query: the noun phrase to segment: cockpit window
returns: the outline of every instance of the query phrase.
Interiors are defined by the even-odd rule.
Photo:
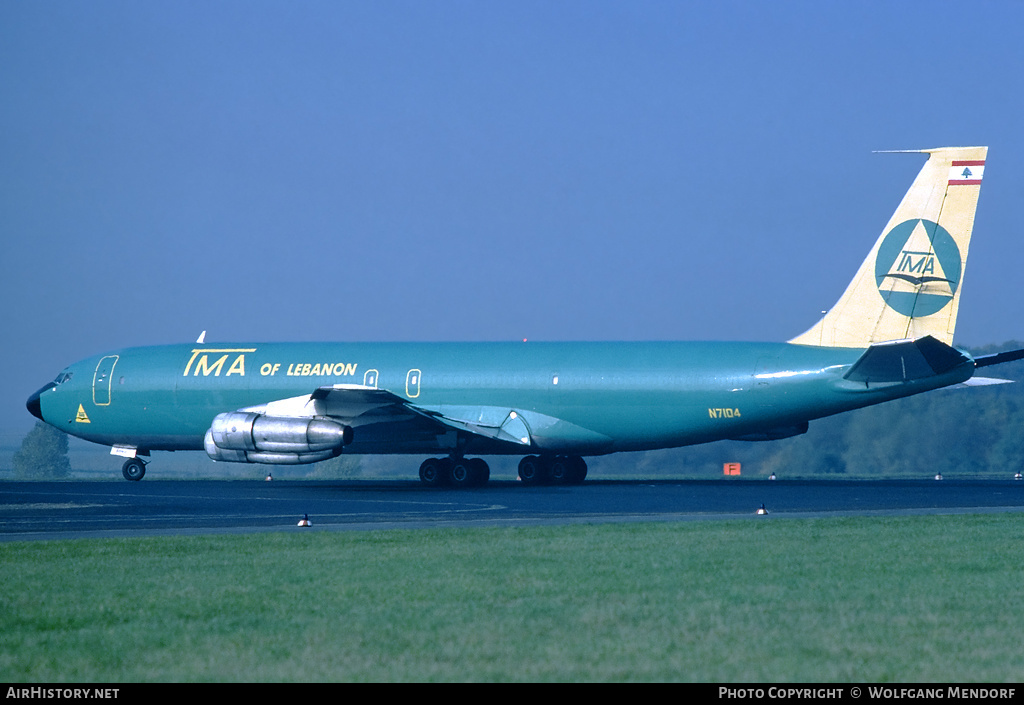
[[[54,382],[57,386],[71,379],[74,373],[65,371],[60,373],[57,377]]]

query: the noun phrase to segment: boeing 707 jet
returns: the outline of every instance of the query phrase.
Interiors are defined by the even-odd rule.
[[[74,436],[112,447],[112,454],[125,457],[122,472],[129,481],[142,479],[151,450],[204,451],[219,463],[310,464],[343,454],[426,454],[418,475],[428,485],[476,486],[487,482],[490,470],[481,455],[522,455],[518,472],[523,483],[580,483],[587,474],[586,456],[677,447],[726,439],[771,440],[802,434],[815,419],[972,380],[978,368],[1024,357],[1024,351],[976,358],[952,346],[962,281],[987,154],[986,147],[923,149],[928,159],[840,300],[811,329],[784,343],[717,342],[373,343],[202,343],[128,348],[97,355],[71,365],[27,400],[27,408],[38,418]]]

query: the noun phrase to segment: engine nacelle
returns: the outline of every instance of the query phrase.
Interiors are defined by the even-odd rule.
[[[203,440],[206,451],[211,458],[218,461],[278,464],[299,464],[316,462],[336,456],[342,447],[352,441],[353,433],[352,428],[327,419],[302,417],[273,417],[250,412],[230,412],[217,415]]]

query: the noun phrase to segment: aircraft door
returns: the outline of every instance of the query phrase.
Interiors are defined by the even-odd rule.
[[[111,399],[111,388],[114,368],[120,356],[116,355],[102,357],[97,365],[94,375],[93,388],[93,401],[95,405],[100,406],[110,405]]]

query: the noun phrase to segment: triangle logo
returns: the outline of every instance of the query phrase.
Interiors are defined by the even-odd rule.
[[[918,221],[896,258],[883,278],[892,280],[892,291],[903,291],[907,293],[924,293],[948,296],[952,296],[951,280],[946,277],[942,264],[933,249],[932,241],[923,221]]]
[[[899,224],[889,231],[877,251],[875,263],[876,285],[879,293],[889,307],[906,316],[914,318],[932,315],[945,307],[955,297],[962,274],[962,257],[954,239],[947,230],[935,222],[923,219],[912,219]]]

